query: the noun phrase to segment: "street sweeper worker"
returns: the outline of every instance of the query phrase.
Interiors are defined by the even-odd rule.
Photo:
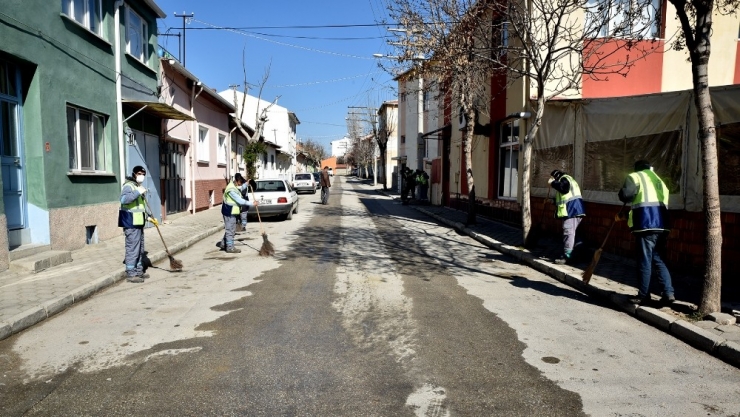
[[[228,253],[239,253],[242,251],[234,247],[234,239],[236,231],[237,220],[240,216],[242,206],[250,207],[259,205],[257,201],[251,201],[245,200],[242,196],[242,188],[248,184],[240,173],[235,173],[233,181],[228,184],[224,191],[222,208],[222,212],[225,228],[225,234],[220,246],[224,250]]]
[[[664,252],[668,235],[670,231],[668,227],[668,211],[669,191],[666,185],[654,171],[649,162],[644,160],[640,160],[634,163],[634,172],[628,175],[618,195],[619,199],[626,204],[631,204],[631,209],[627,216],[628,225],[636,239],[638,274],[638,295],[630,300],[635,304],[642,304],[650,300],[649,289],[653,264],[656,266],[658,279],[663,284],[662,303],[671,303],[675,301],[674,291],[670,274],[661,256]],[[620,213],[614,220],[624,220],[625,216]]]
[[[576,242],[576,231],[582,220],[586,216],[581,193],[580,188],[575,179],[563,172],[558,170],[553,170],[547,183],[556,191],[555,200],[556,211],[554,216],[559,219],[563,219],[563,244],[564,248],[563,255],[559,258],[555,260],[555,264],[562,264],[569,263],[573,260],[574,248],[582,242]]]
[[[118,226],[123,228],[125,239],[125,257],[124,262],[126,270],[127,282],[140,283],[150,276],[144,272],[142,261],[145,253],[144,240],[144,227],[147,220],[153,223],[157,220],[147,217],[144,196],[148,190],[143,186],[146,176],[146,170],[141,166],[135,166],[132,171],[132,177],[127,177],[122,187],[118,222]]]

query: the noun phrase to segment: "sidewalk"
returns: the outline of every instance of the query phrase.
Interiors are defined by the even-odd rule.
[[[72,262],[54,267],[37,273],[21,273],[6,271],[0,273],[0,341],[43,320],[88,297],[100,290],[110,286],[125,278],[124,253],[124,235],[72,252]],[[219,206],[193,215],[185,215],[159,227],[171,253],[176,253],[211,235],[223,230],[223,223]],[[153,264],[168,258],[156,229],[152,227],[145,230],[145,247]],[[181,259],[187,268],[187,259]]]
[[[649,306],[634,306],[627,299],[637,294],[635,264],[634,260],[606,253],[603,254],[589,284],[584,284],[580,275],[589,263],[574,266],[556,265],[551,261],[561,256],[562,240],[558,237],[542,237],[536,249],[528,250],[521,247],[522,230],[477,215],[477,225],[465,226],[467,213],[446,207],[411,203],[409,207],[426,214],[491,248],[514,257],[521,262],[574,288],[606,302],[629,314],[735,366],[740,367],[740,323],[736,323],[740,315],[740,302],[723,303],[723,313],[717,313],[713,320],[693,321],[688,317],[696,308],[695,303],[701,289],[690,286],[692,281],[673,272],[673,283],[678,301],[671,307],[662,307],[658,301],[659,297],[653,296],[653,303]],[[400,200],[399,194],[377,188],[366,181],[358,180],[362,187],[372,189],[394,199]]]

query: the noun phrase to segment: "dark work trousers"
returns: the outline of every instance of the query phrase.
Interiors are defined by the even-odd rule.
[[[223,216],[224,224],[224,229],[223,248],[225,249],[234,248],[234,241],[235,237],[237,220],[237,216],[233,215]]]
[[[143,275],[143,268],[142,261],[145,249],[144,240],[144,232],[143,228],[124,228],[125,242],[125,264],[127,277],[133,277]]]
[[[646,231],[633,233],[637,240],[636,244],[638,255],[638,297],[644,298],[648,297],[653,265],[655,266],[658,279],[663,287],[663,296],[674,296],[674,291],[670,274],[661,256],[665,249],[668,232],[658,231]]]
[[[323,186],[321,188],[321,203],[325,205],[328,203],[328,200],[330,192],[329,187]]]
[[[243,230],[245,230],[247,225],[247,221],[249,206],[241,206],[241,211],[240,216],[241,224],[243,228]]]

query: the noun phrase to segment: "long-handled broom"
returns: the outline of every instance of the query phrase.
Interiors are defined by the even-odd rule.
[[[610,234],[613,228],[617,221],[617,217],[620,216],[627,203],[624,203],[620,210],[613,220],[611,225],[600,248],[595,252],[592,260],[588,268],[584,271],[582,275],[582,279],[584,283],[588,284],[600,259],[601,254],[606,244]]]
[[[259,251],[259,255],[265,257],[274,255],[275,251],[273,244],[268,240],[268,237],[265,231],[259,214],[259,210],[256,204],[255,207],[258,219],[260,225],[260,229],[263,240],[262,246]],[[252,187],[250,183],[249,187],[255,202],[257,201]]]
[[[169,259],[170,263],[170,269],[173,271],[181,271],[183,268],[183,264],[181,260],[175,259],[169,250],[167,246],[160,230],[156,222],[152,224],[154,224],[157,231],[162,241],[164,247]],[[145,199],[144,204],[146,210],[146,214],[151,218],[156,220],[152,214]]]

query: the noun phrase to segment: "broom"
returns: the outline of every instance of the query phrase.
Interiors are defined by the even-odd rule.
[[[540,221],[536,228],[531,229],[526,241],[524,245],[525,248],[530,249],[536,247],[540,237],[543,227],[545,216],[545,211],[546,205],[549,199],[550,193],[552,188],[548,186],[547,197],[543,200],[541,212],[542,212],[541,216]]]
[[[170,263],[170,269],[173,271],[181,271],[183,268],[183,264],[181,260],[175,259],[169,250],[162,235],[157,222],[154,222],[155,227],[162,241],[164,247],[169,259]],[[156,220],[152,214],[144,198],[144,205],[148,216],[156,221]]]
[[[263,240],[262,246],[259,251],[259,255],[265,257],[274,255],[275,251],[273,244],[268,240],[268,236],[265,231],[259,214],[259,210],[257,205],[254,206],[256,210],[258,219],[260,225],[260,229]],[[249,184],[249,187],[255,202],[257,201],[251,184]]]
[[[583,271],[582,278],[583,282],[587,284],[589,283],[595,269],[600,259],[601,254],[605,245],[614,226],[617,222],[617,217],[620,216],[626,204],[625,202],[615,217],[612,223],[600,248],[595,252],[592,260],[590,264],[587,269]]]

